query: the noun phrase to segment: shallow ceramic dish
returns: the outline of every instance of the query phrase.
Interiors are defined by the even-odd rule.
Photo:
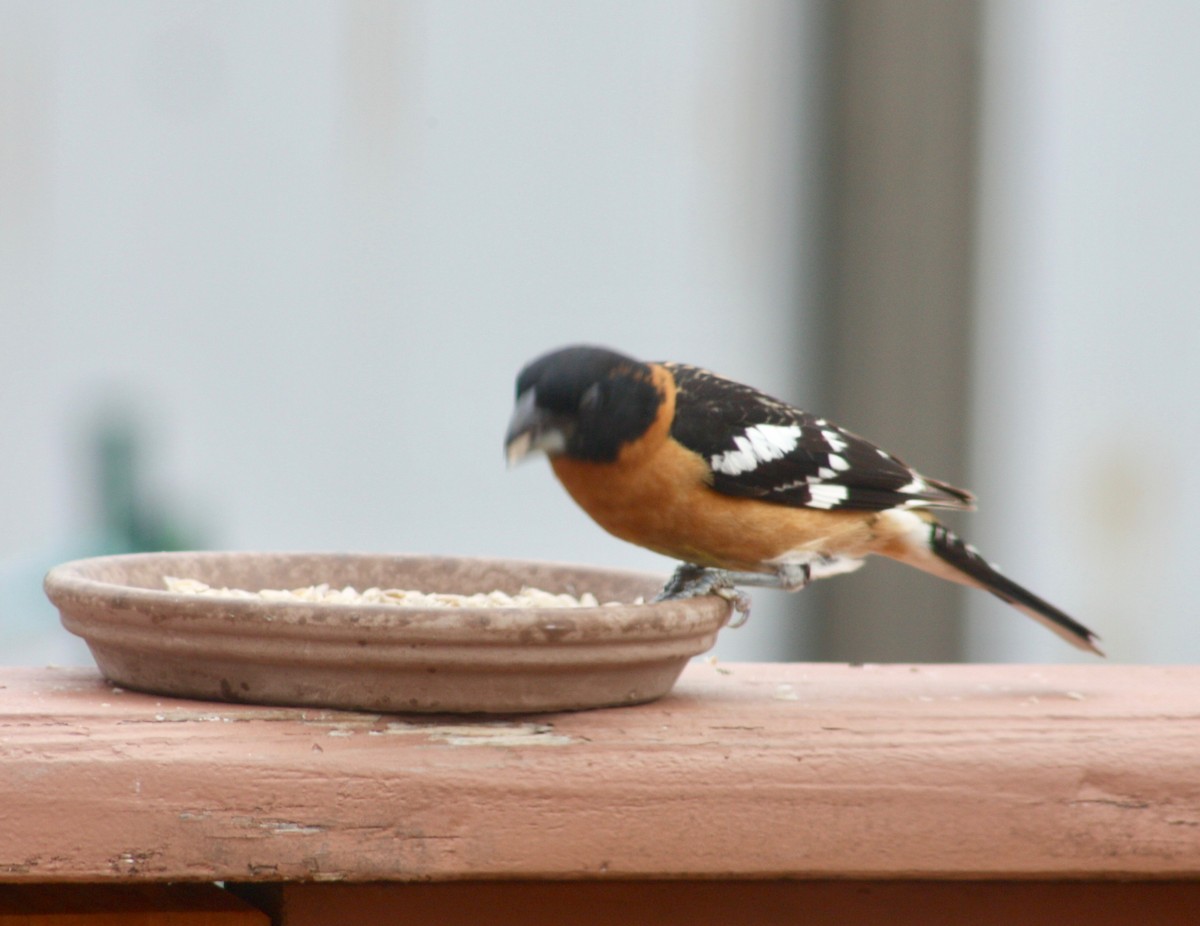
[[[85,639],[103,675],[121,686],[163,694],[229,701],[387,711],[514,713],[589,708],[647,702],[668,693],[689,658],[709,649],[730,613],[729,603],[717,597],[631,605],[637,597],[653,598],[662,580],[636,573],[537,562],[420,556],[291,553],[197,552],[122,555],[81,560],[57,566],[46,576],[45,589],[67,629]],[[578,596],[587,591],[620,605],[554,609],[497,608],[435,609],[204,597],[166,591],[163,576],[197,579],[210,585],[251,590],[293,588],[317,584],[394,587],[444,592],[517,591],[524,585]]]

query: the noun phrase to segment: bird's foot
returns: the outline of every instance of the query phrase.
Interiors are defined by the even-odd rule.
[[[751,598],[736,588],[731,573],[724,570],[701,567],[693,564],[682,564],[676,570],[661,592],[656,596],[655,601],[684,599],[713,594],[730,601],[736,616],[728,626],[739,627],[747,621],[750,615]]]

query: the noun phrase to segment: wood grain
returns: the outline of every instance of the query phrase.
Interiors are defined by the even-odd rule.
[[[354,880],[705,878],[1196,878],[1200,865],[1200,667],[727,665],[695,663],[669,698],[639,707],[496,720],[385,715],[231,705],[167,699],[114,690],[91,671],[6,669],[0,677],[0,881],[72,880]]]

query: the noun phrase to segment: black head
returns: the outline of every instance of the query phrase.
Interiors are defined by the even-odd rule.
[[[615,461],[622,445],[642,435],[653,421],[663,399],[652,379],[650,367],[630,357],[599,347],[573,346],[551,352],[527,364],[518,375],[516,386],[517,404],[506,435],[506,451],[511,465],[535,450],[582,460],[605,462]]]

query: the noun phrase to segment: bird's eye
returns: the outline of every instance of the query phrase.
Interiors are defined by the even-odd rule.
[[[597,409],[602,405],[603,397],[599,383],[593,383],[582,395],[579,406],[580,411],[592,411]]]

